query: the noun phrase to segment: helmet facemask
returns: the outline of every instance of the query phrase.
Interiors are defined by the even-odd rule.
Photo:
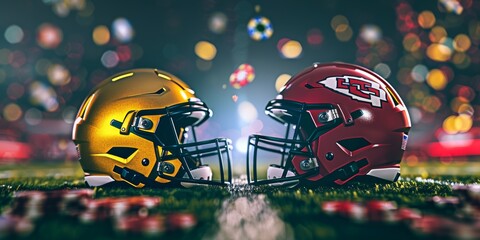
[[[190,186],[193,184],[204,184],[223,185],[231,182],[232,175],[231,170],[231,140],[224,138],[218,138],[202,141],[197,141],[195,132],[195,128],[203,123],[211,116],[212,112],[204,103],[197,99],[190,99],[190,101],[178,104],[161,109],[154,109],[142,110],[135,112],[128,130],[129,134],[135,134],[151,142],[155,146],[156,156],[156,172],[160,178],[172,181],[172,183],[179,183],[183,186]],[[212,171],[206,161],[211,162],[213,158],[217,158],[219,170],[216,172],[220,177],[216,179],[212,179]],[[112,119],[111,125],[116,127],[122,130],[122,123]],[[155,183],[151,179],[145,178],[147,186]],[[171,160],[179,160],[181,164],[180,166],[170,163]],[[193,137],[192,141],[188,142],[188,132],[192,132]],[[123,169],[113,170],[122,175]],[[150,119],[159,119],[156,124]],[[133,171],[128,168],[127,171]]]
[[[301,180],[319,174],[319,167],[318,160],[312,149],[312,144],[317,143],[320,136],[341,124],[342,121],[335,106],[331,104],[313,104],[301,103],[287,100],[277,99],[269,102],[266,107],[266,114],[287,127],[284,138],[260,135],[252,135],[249,137],[247,157],[247,181],[253,185],[268,184],[275,186],[283,185],[290,186],[296,185]],[[258,160],[259,149],[277,156],[280,161],[276,164],[272,164],[268,167],[266,179],[259,180],[258,173]],[[311,112],[316,112],[319,117],[320,124],[316,125],[312,119]],[[293,166],[294,159],[300,159],[299,169]],[[293,134],[289,131],[293,128]],[[252,169],[249,168],[252,162]]]

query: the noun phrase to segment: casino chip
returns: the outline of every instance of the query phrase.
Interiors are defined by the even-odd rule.
[[[168,215],[167,219],[167,223],[169,230],[178,230],[189,229],[193,227],[197,224],[197,221],[194,215],[187,213],[173,213]]]
[[[142,233],[150,235],[154,235],[159,234],[165,232],[166,228],[166,224],[165,217],[161,215],[155,215],[151,216],[145,216],[147,217],[139,216],[128,216],[120,218],[116,221],[114,226],[117,231],[125,232],[138,233]]]
[[[265,17],[255,17],[250,20],[247,27],[249,36],[253,39],[253,40],[258,41],[269,39],[272,35],[273,33],[273,29],[269,19]]]
[[[231,86],[237,89],[239,89],[245,86],[251,82],[252,82],[255,77],[255,71],[253,67],[249,64],[244,63],[246,64],[241,64],[230,76],[229,81]]]
[[[159,205],[161,202],[161,198],[155,197],[135,196],[133,197],[120,197],[122,198],[115,197],[91,200],[86,203],[86,210],[79,216],[81,221],[86,223],[90,223],[95,221],[102,220],[110,218],[114,218],[114,219],[132,215],[133,216],[148,216],[148,210]]]

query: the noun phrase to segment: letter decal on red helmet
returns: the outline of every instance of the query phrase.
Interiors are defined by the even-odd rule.
[[[386,101],[386,92],[382,89],[378,83],[364,78],[353,76],[332,76],[318,82],[328,88],[339,93],[349,96],[353,99],[356,100],[369,103],[375,107],[382,107],[382,101]]]

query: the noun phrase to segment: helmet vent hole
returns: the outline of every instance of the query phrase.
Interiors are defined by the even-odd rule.
[[[166,93],[166,89],[164,88],[162,88],[160,89],[154,93],[160,95],[164,93],[165,91]]]
[[[352,138],[350,139],[345,139],[337,142],[338,144],[352,152],[359,149],[369,145],[371,144],[366,140],[363,138]]]
[[[106,153],[113,155],[126,159],[132,155],[137,150],[136,148],[124,147],[113,147]]]
[[[312,89],[315,88],[311,85],[307,83],[306,85],[305,83],[305,87],[308,89]]]

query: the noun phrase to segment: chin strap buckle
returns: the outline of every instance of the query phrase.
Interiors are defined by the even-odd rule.
[[[340,180],[344,181],[348,179],[359,172],[359,169],[367,165],[368,161],[366,159],[362,159],[362,160],[356,162],[354,161],[334,171],[331,175],[335,176],[334,177],[334,180],[340,179]]]
[[[122,168],[118,166],[115,166],[113,170],[113,171],[121,176],[121,178],[135,185],[137,185],[143,182],[144,183],[148,182],[146,180],[147,178],[143,175],[135,171],[125,167],[126,168]]]

